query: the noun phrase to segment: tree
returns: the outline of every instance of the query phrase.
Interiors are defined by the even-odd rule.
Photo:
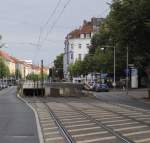
[[[19,69],[16,69],[15,72],[15,77],[18,79],[22,78],[22,77],[21,73]]]
[[[61,55],[58,55],[54,61],[54,71],[53,69],[54,73],[52,73],[60,79],[63,79],[63,56],[64,58],[63,54],[59,54]]]
[[[150,1],[146,0],[114,0],[111,6],[111,9],[110,13],[108,17],[109,21],[109,27],[111,28],[111,32],[112,38],[116,40],[119,47],[118,50],[119,50],[125,53],[127,45],[129,48],[129,59],[130,63],[134,63],[137,67],[141,69],[146,67],[149,63],[146,61],[150,61],[150,44],[149,40],[150,34],[150,12],[149,14],[150,8]]]
[[[32,73],[28,75],[27,75],[26,79],[29,80],[31,80],[35,82],[36,81],[40,80],[40,76],[41,75]]]
[[[4,60],[1,56],[0,59],[0,78],[6,77],[10,75],[10,73],[9,69],[6,65]]]
[[[90,50],[91,54],[93,51],[95,53],[96,49],[103,47],[109,47],[107,51],[111,54],[113,54],[113,47],[115,46],[116,48],[116,71],[118,75],[120,75],[124,73],[123,71],[126,67],[126,59],[127,45],[129,49],[129,63],[133,64],[140,70],[144,70],[148,65],[149,67],[150,62],[146,62],[150,60],[150,44],[149,40],[150,34],[150,1],[146,0],[113,0],[110,12],[103,23],[100,27],[100,29],[99,33],[95,35],[92,39],[92,50]],[[107,59],[113,61],[113,55],[112,55],[110,59]],[[113,64],[112,61],[111,64]]]

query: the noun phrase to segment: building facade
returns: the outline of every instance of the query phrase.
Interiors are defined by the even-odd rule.
[[[91,40],[92,36],[99,30],[100,23],[104,20],[101,18],[92,18],[91,21],[85,21],[84,19],[83,25],[78,29],[76,29],[69,33],[66,37],[65,42],[64,55],[63,68],[64,76],[67,80],[69,77],[69,71],[68,69],[70,64],[72,64],[79,60],[83,60],[85,56],[89,53],[89,49],[91,45]]]
[[[36,74],[41,74],[41,67],[38,65],[33,65],[31,60],[26,60],[20,59],[13,57],[7,53],[1,50],[0,51],[0,58],[1,56],[4,60],[4,61],[10,72],[10,76],[15,76],[16,79],[21,78],[25,79],[28,75],[33,73]],[[47,67],[43,67],[43,73],[47,75],[49,74],[49,69]]]

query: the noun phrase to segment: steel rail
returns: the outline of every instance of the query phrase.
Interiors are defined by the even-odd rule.
[[[62,134],[68,143],[75,143],[75,141],[67,130],[58,118],[50,107],[45,103],[44,103],[47,107],[51,116],[55,122],[59,129]]]
[[[66,105],[67,105],[75,111],[79,113],[85,117],[92,122],[96,123],[97,125],[103,128],[113,135],[115,136],[122,141],[124,142],[122,143],[136,143],[132,141],[126,137],[120,134],[119,132],[115,131],[112,129],[108,127],[100,121],[97,121],[96,119],[82,111],[78,109],[74,106],[69,104],[70,103],[66,103]]]
[[[97,108],[102,109],[108,112],[110,112],[114,114],[116,114],[123,117],[134,121],[145,125],[150,126],[150,123],[145,123],[144,121],[140,121],[140,120],[133,118],[135,117],[130,117],[127,115],[122,114],[124,113],[118,113],[117,111],[113,111],[110,109],[108,109],[99,105],[94,105],[90,103],[90,105]],[[136,111],[136,110],[135,109],[135,111]]]

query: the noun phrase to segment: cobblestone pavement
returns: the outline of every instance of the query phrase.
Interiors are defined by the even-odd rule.
[[[62,143],[66,142],[89,143],[150,143],[150,120],[149,122],[150,114],[150,110],[135,107],[123,104],[117,104],[100,101],[94,98],[86,97],[77,97],[79,98],[71,97],[65,97],[67,98],[59,97],[56,98],[52,97],[37,98],[35,97],[25,97],[24,99],[34,107],[38,113],[43,134],[45,143],[55,143],[59,142]]]

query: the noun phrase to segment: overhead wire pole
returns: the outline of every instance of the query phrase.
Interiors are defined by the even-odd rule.
[[[126,73],[126,95],[128,95],[128,88],[129,84],[128,86],[129,76],[129,48],[127,44],[127,49],[126,53],[127,51],[126,56],[127,54],[126,65],[127,70]]]
[[[44,92],[43,94],[44,90],[43,92],[44,88],[44,81],[43,68],[43,60],[41,60],[41,88],[42,96],[44,96]]]
[[[116,45],[114,45],[114,79],[113,84],[115,90],[116,87]]]

